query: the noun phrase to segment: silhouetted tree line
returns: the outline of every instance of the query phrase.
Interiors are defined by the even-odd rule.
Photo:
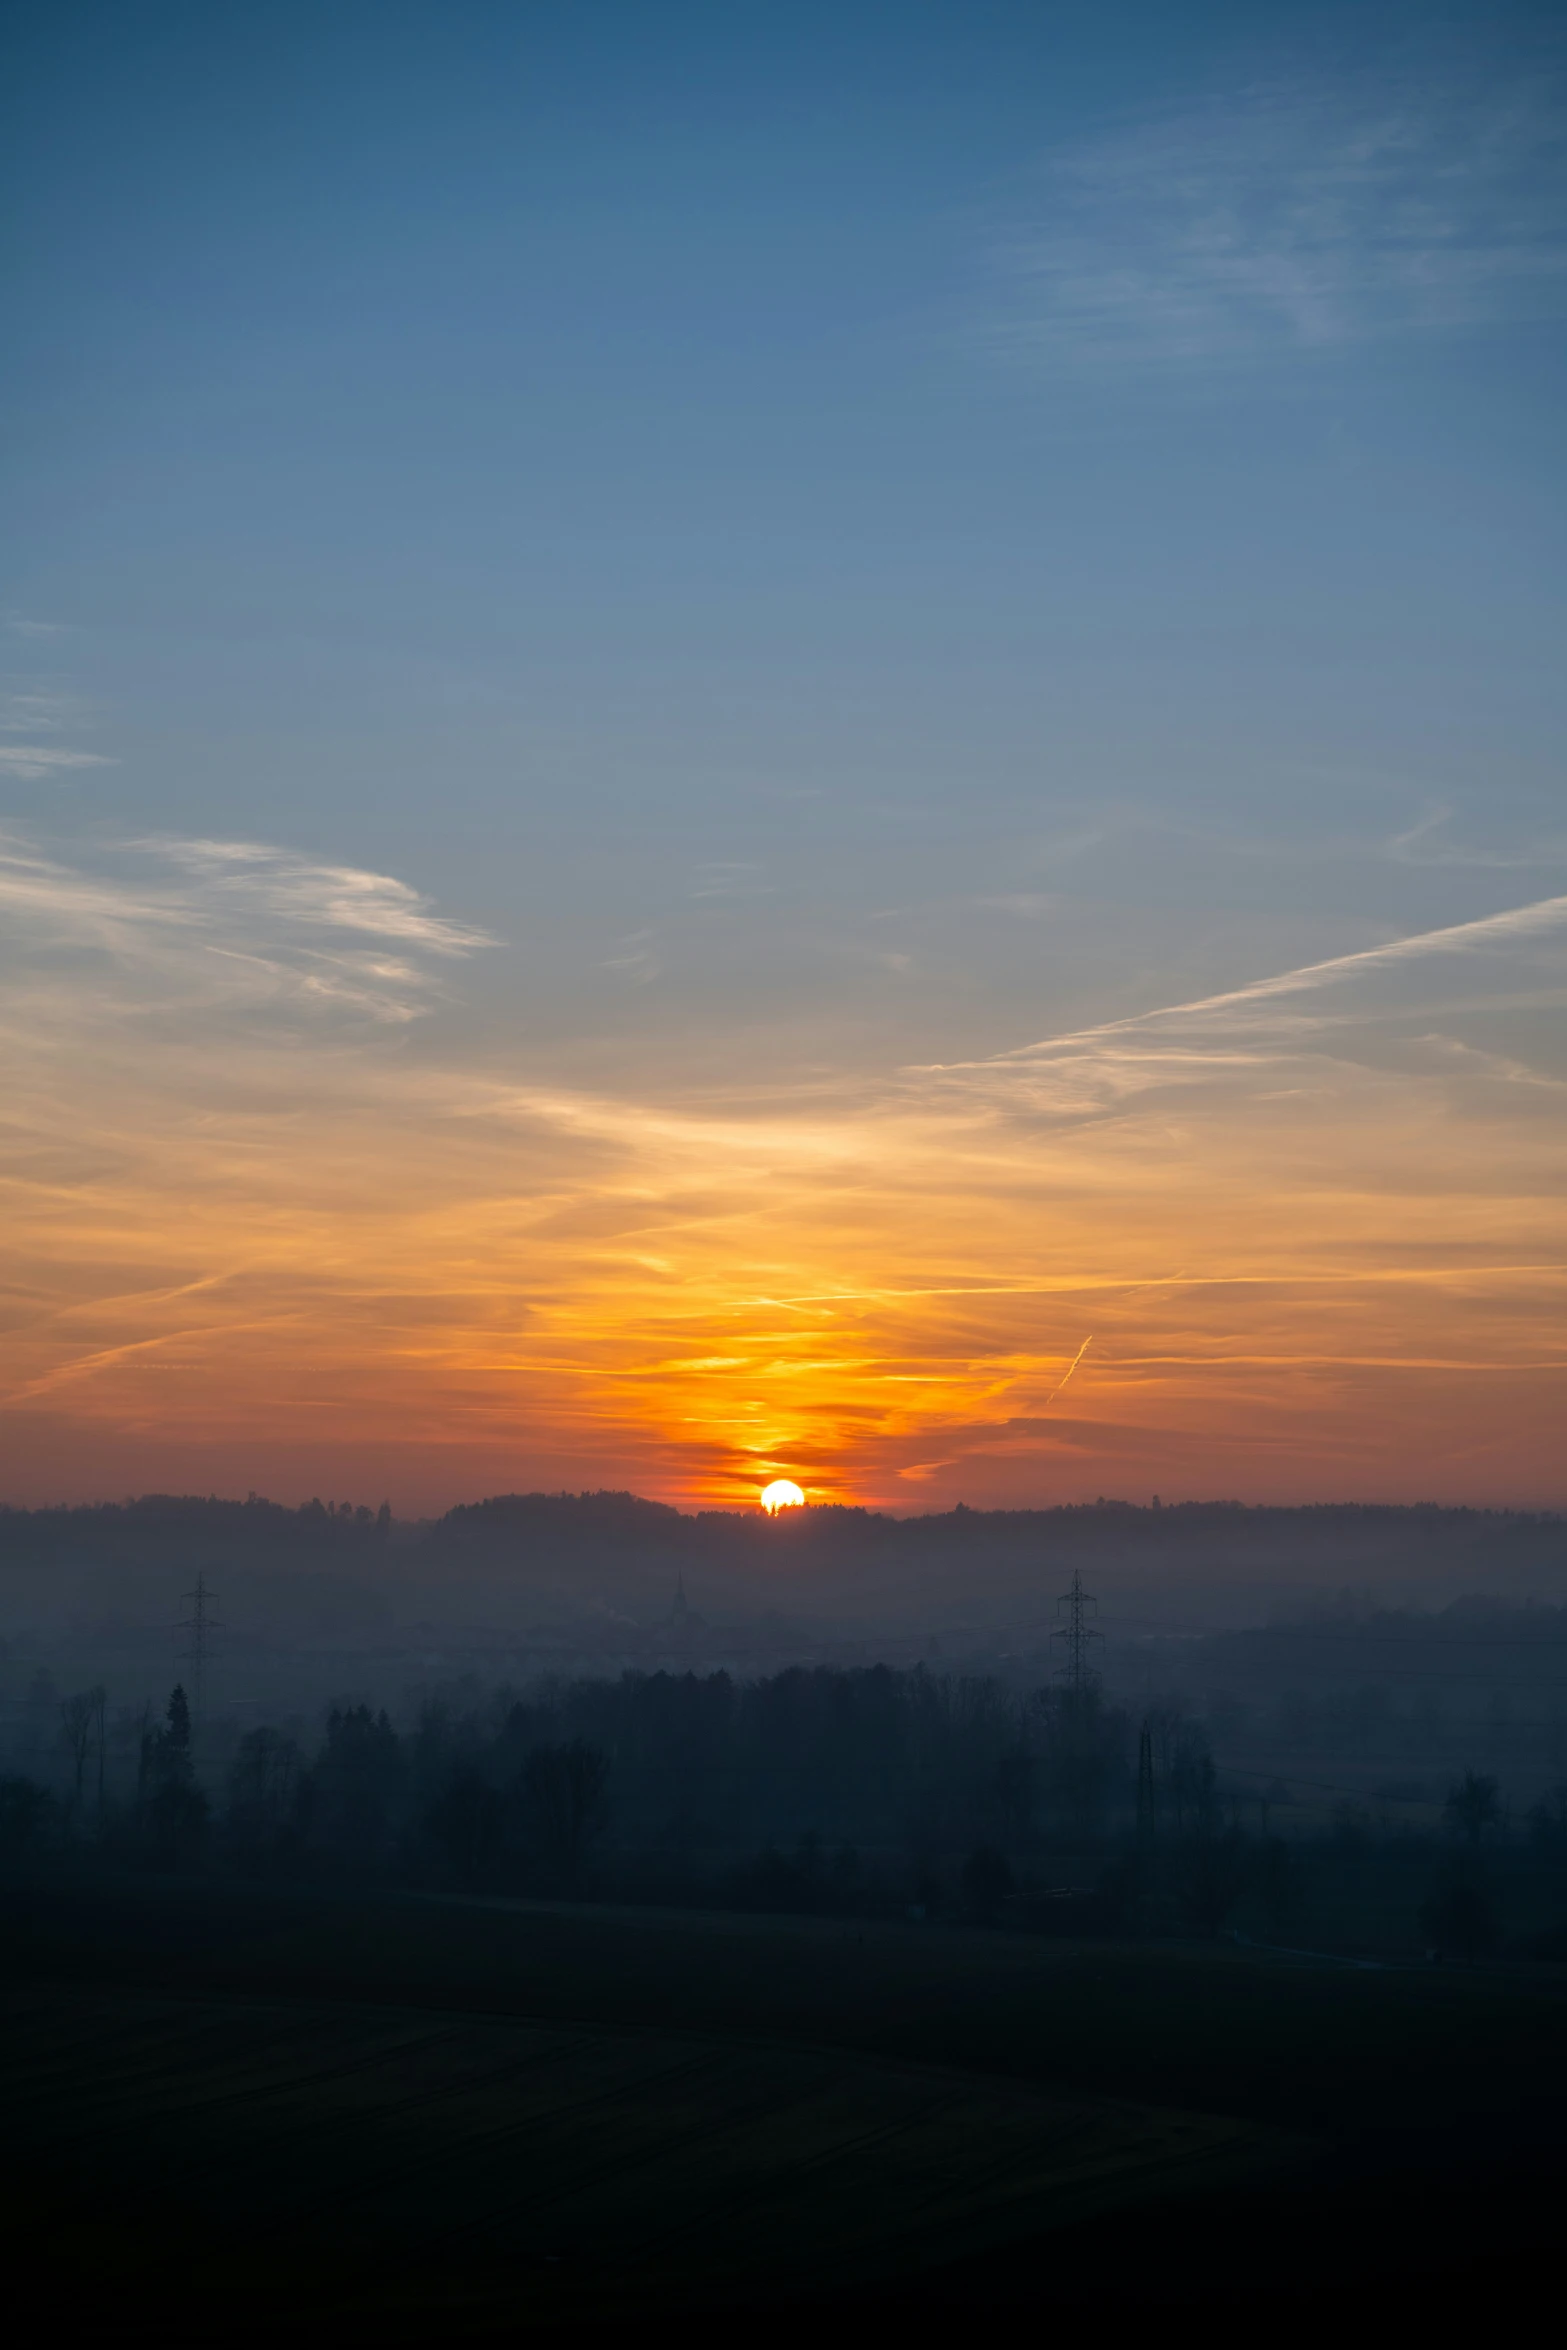
[[[790,1670],[759,1681],[658,1672],[427,1701],[407,1728],[362,1701],[334,1705],[314,1751],[270,1725],[244,1735],[220,1785],[202,1783],[184,1688],[138,1725],[134,1792],[112,1798],[105,1785],[104,1691],[97,1687],[60,1702],[61,1793],[14,1775],[0,1781],[0,1852],[13,1858],[64,1851],[163,1870],[205,1868],[279,1879],[401,1883],[458,1892],[659,1899],[833,1915],[945,1915],[1042,1931],[1218,1934],[1230,1930],[1279,1946],[1338,1945],[1417,1924],[1430,1952],[1474,1962],[1500,1946],[1500,1877],[1523,1866],[1567,1897],[1567,1784],[1533,1807],[1522,1839],[1510,1836],[1497,1780],[1471,1769],[1452,1785],[1437,1838],[1388,1830],[1348,1798],[1314,1836],[1276,1834],[1269,1802],[1227,1791],[1202,1728],[1173,1703],[1148,1706],[1135,1723],[1094,1685],[1017,1695],[997,1681],[877,1668]]]
[[[203,1861],[259,1873],[387,1878],[472,1890],[579,1890],[591,1857],[621,1881],[696,1886],[744,1905],[833,1909],[872,1900],[872,1879],[889,1869],[939,1908],[938,1883],[976,1852],[1025,1857],[1045,1845],[1096,1850],[1126,1793],[1129,1722],[1095,1691],[1074,1702],[1056,1690],[1021,1698],[995,1680],[874,1669],[793,1669],[751,1683],[716,1674],[635,1674],[425,1703],[409,1728],[363,1702],[334,1705],[314,1752],[273,1726],[256,1727],[241,1740],[222,1785],[204,1784],[196,1769],[187,1696],[176,1688],[161,1720],[143,1719],[134,1799],[105,1802],[102,1691],[65,1701],[60,1710],[71,1792],[62,1804],[16,1796],[19,1841],[46,1836],[167,1867]]]
[[[620,1882],[693,1886],[743,1906],[837,1909],[871,1897],[862,1852],[909,1854],[916,1876],[987,1842],[1027,1852],[1048,1832],[1090,1843],[1101,1833],[1125,1778],[1126,1719],[1095,1698],[1068,1733],[1054,1692],[1021,1700],[997,1683],[875,1668],[863,1671],[793,1670],[748,1684],[717,1675],[635,1674],[500,1694],[480,1704],[430,1701],[406,1733],[364,1705],[334,1708],[320,1750],[308,1760],[270,1729],[250,1733],[236,1758],[220,1833],[247,1866],[333,1866],[476,1889],[580,1889],[591,1856]]]

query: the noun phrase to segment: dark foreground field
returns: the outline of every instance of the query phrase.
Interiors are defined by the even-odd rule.
[[[940,1929],[236,1891],[232,1886],[52,1881],[6,1888],[0,1930],[0,2202],[9,2293],[53,2308],[51,2333],[105,2325],[122,2341],[189,2331],[217,2339],[484,2340],[685,2319],[695,2337],[898,2322],[1007,2328],[1056,2308],[1201,2312],[1279,2331],[1339,2317],[1417,2323],[1551,2302],[1567,2100],[1567,1998],[1550,1974],[1349,1968],[1222,1950],[1070,1946]]]

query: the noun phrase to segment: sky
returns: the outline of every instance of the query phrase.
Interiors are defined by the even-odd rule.
[[[748,1506],[768,1479],[893,1511],[1209,1497],[1567,1504],[1567,797],[1562,790],[1567,47],[1551,10],[915,0],[203,7],[11,2],[0,28],[0,1421],[0,1497],[26,1504],[164,1490],[353,1498],[424,1512],[491,1491],[615,1486],[692,1506]]]

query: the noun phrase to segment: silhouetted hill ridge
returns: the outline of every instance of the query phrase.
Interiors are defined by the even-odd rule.
[[[1567,1517],[1544,1512],[1393,1504],[1244,1505],[1227,1500],[1148,1507],[1116,1501],[997,1512],[966,1507],[904,1519],[858,1507],[815,1507],[768,1519],[755,1510],[687,1512],[625,1491],[499,1494],[456,1507],[435,1521],[395,1524],[386,1508],[314,1501],[293,1509],[265,1500],[151,1494],[129,1502],[0,1512],[0,1588],[9,1608],[79,1604],[93,1610],[131,1603],[135,1586],[188,1574],[348,1577],[409,1621],[453,1610],[471,1621],[512,1622],[520,1611],[567,1613],[607,1603],[642,1617],[666,1605],[678,1574],[711,1605],[749,1613],[780,1607],[858,1624],[1042,1621],[1076,1570],[1120,1612],[1174,1613],[1202,1597],[1207,1622],[1281,1615],[1347,1589],[1384,1604],[1446,1604],[1461,1595],[1567,1595]]]

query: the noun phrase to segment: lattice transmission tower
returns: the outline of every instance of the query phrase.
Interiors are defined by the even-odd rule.
[[[1098,1676],[1092,1665],[1092,1644],[1104,1636],[1091,1626],[1089,1619],[1097,1610],[1097,1600],[1083,1589],[1080,1572],[1074,1572],[1070,1589],[1056,1600],[1057,1614],[1066,1617],[1052,1634],[1052,1640],[1063,1643],[1064,1659],[1057,1673],[1074,1700],[1082,1700],[1097,1683]]]
[[[208,1669],[213,1660],[212,1635],[222,1627],[211,1611],[216,1596],[207,1584],[204,1572],[199,1570],[193,1590],[180,1596],[190,1604],[190,1614],[175,1628],[184,1636],[185,1644],[177,1651],[180,1661],[190,1665],[190,1708],[193,1725],[202,1718],[204,1685]]]

